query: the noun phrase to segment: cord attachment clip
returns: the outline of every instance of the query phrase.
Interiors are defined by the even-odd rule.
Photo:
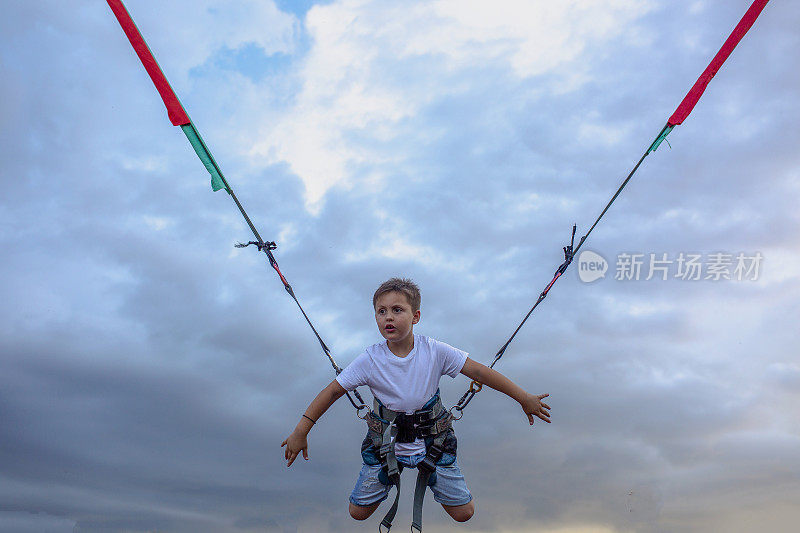
[[[277,249],[277,244],[272,241],[261,242],[257,241],[250,241],[246,244],[240,242],[234,245],[238,248],[244,248],[250,245],[255,245],[260,252],[265,250],[270,251]]]

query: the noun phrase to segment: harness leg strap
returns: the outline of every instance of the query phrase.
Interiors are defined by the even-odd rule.
[[[416,529],[417,531],[422,532],[422,513],[426,489],[430,477],[436,470],[436,463],[440,460],[443,453],[442,446],[446,436],[443,432],[435,438],[432,444],[427,450],[425,458],[417,465],[418,473],[415,489],[412,520],[412,530]]]
[[[395,425],[391,423],[396,417],[396,413],[388,412],[389,424],[386,424],[381,435],[381,444],[379,450],[380,459],[387,471],[387,480],[396,486],[396,495],[392,505],[383,518],[379,527],[379,532],[381,532],[381,526],[386,527],[387,532],[390,530],[398,508],[400,492],[400,471],[394,447],[397,429]],[[376,410],[381,413],[380,406],[376,400]]]
[[[413,532],[414,528],[421,533],[422,531],[422,512],[426,490],[426,489],[430,475],[430,471],[419,469],[415,489],[413,507],[412,522],[411,527]]]
[[[381,526],[386,527],[386,532],[388,533],[392,526],[392,523],[395,517],[398,508],[400,492],[400,477],[398,476],[395,484],[396,486],[396,495],[394,501],[392,505],[385,515],[380,524],[379,529],[379,533],[383,532],[382,531]]]

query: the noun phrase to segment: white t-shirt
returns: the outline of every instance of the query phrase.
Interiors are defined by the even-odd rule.
[[[391,410],[410,414],[420,409],[431,399],[438,389],[441,376],[446,375],[454,378],[458,375],[467,359],[468,354],[447,344],[422,335],[414,335],[414,348],[406,357],[398,357],[389,350],[386,341],[370,346],[341,372],[336,379],[343,388],[350,391],[359,386],[365,385],[369,387],[373,395]],[[417,439],[412,443],[395,443],[395,454],[407,456],[425,452],[424,439]]]

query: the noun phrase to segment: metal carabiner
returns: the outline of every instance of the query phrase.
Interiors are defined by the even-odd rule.
[[[463,416],[463,407],[462,407],[458,405],[454,405],[448,412],[451,419],[451,420],[456,421],[460,420]],[[458,418],[454,416],[453,413],[454,410],[458,410],[459,414]]]
[[[474,394],[481,391],[483,386],[483,384],[474,380],[470,383],[469,392],[473,394]],[[477,388],[474,387],[477,386]]]

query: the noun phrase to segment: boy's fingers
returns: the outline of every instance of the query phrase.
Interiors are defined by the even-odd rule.
[[[549,393],[544,394],[538,395],[538,397],[540,400],[549,396]]]
[[[308,452],[306,448],[305,448],[303,449],[302,450],[303,458],[306,460],[308,460]]]
[[[544,403],[540,404],[545,408],[549,410],[550,409],[552,408],[548,405]]]
[[[288,440],[289,439],[287,439],[283,441],[281,445],[281,447],[283,447],[287,444]]]
[[[532,414],[528,413],[527,415],[529,420],[529,424],[532,425],[534,424],[534,419]]]

